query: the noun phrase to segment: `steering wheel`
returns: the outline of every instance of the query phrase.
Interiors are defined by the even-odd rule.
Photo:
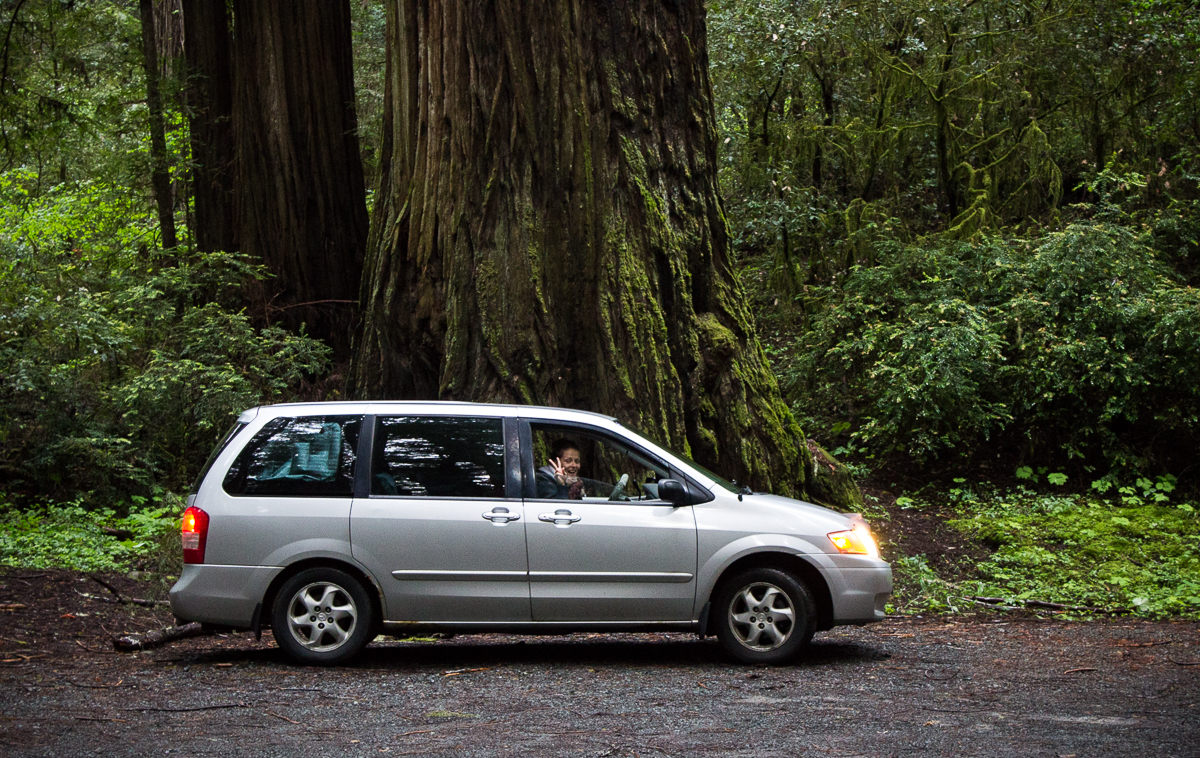
[[[614,487],[608,499],[610,501],[617,501],[621,499],[630,478],[628,474],[623,474]]]

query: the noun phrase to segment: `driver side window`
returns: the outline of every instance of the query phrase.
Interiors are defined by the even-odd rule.
[[[531,423],[535,476],[538,499],[628,502],[658,500],[657,482],[670,476],[668,467],[605,436],[574,427]]]

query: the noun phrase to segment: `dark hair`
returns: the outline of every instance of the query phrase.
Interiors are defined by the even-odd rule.
[[[580,450],[579,445],[566,437],[555,440],[552,444],[553,457],[558,458],[562,456],[563,452],[567,449],[574,449],[578,451]]]

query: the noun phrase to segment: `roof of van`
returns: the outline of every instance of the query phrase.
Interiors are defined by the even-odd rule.
[[[489,403],[479,403],[463,401],[385,400],[368,400],[366,401],[331,401],[271,404],[247,409],[244,413],[277,408],[313,408],[388,406],[404,407],[415,406],[430,406],[465,409],[483,407],[511,410],[519,412],[535,412],[560,413],[565,412],[593,417],[620,423],[616,417],[584,410],[547,406]]]

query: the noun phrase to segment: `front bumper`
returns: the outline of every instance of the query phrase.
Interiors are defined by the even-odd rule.
[[[882,561],[864,558],[859,560],[875,565],[841,566],[837,572],[830,572],[830,588],[833,605],[833,625],[858,625],[882,621],[885,617],[885,606],[893,587],[892,571],[890,565]]]

